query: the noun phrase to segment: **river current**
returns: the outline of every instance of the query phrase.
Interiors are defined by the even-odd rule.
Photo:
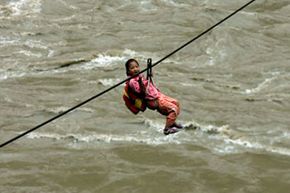
[[[192,124],[199,127],[195,130],[189,130],[166,136],[162,132],[166,118],[154,111],[147,110],[135,116],[126,108],[122,99],[123,85],[82,106],[70,113],[0,149],[0,193],[40,192],[45,193],[57,192],[80,193],[96,192],[101,193],[176,193],[285,193],[290,187],[290,45],[290,0],[256,0],[255,2],[213,30],[153,68],[155,83],[162,92],[178,100],[181,104],[181,113],[177,120],[186,125]],[[149,57],[154,63],[219,21],[246,3],[246,0],[180,0],[107,0],[0,0],[0,144],[76,105],[126,78],[124,64],[128,58],[137,58],[143,70]]]

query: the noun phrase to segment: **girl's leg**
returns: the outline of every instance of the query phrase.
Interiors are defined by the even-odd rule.
[[[174,126],[175,124],[176,119],[180,112],[180,106],[178,101],[177,100],[167,96],[163,94],[161,94],[161,95],[158,101],[159,101],[159,109],[158,109],[160,113],[167,116],[166,119],[165,129],[169,128]]]

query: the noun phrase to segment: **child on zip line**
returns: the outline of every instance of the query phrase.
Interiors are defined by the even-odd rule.
[[[132,113],[136,114],[140,111],[144,112],[148,108],[152,110],[157,110],[161,114],[166,116],[166,123],[163,132],[166,135],[178,132],[183,126],[176,123],[176,119],[180,112],[180,106],[177,100],[163,94],[159,90],[148,77],[146,78],[141,74],[140,74],[126,82],[124,90],[123,98],[127,107]],[[140,69],[138,61],[134,59],[129,59],[125,64],[126,69],[126,73],[128,77],[132,77],[140,72]]]

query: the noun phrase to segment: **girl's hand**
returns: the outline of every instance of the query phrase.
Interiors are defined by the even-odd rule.
[[[146,90],[143,80],[143,76],[140,76],[138,80],[139,86],[140,86],[141,94],[145,96]]]

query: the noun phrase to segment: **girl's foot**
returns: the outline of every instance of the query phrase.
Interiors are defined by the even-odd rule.
[[[174,127],[169,127],[171,128],[165,128],[163,131],[164,134],[167,135],[175,133],[179,131],[178,128]]]
[[[180,124],[176,123],[175,123],[171,126],[178,128],[178,129],[182,129],[184,126]]]

